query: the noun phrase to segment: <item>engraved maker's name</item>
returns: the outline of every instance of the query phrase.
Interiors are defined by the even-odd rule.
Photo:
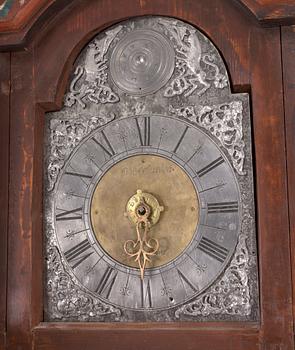
[[[164,174],[168,174],[173,172],[174,171],[174,167],[172,166],[166,166],[168,167],[163,166],[155,167],[149,166],[147,167],[126,167],[122,169],[121,174],[123,176],[132,176],[145,175]]]

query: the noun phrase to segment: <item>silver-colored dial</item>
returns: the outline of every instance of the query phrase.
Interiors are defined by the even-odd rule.
[[[116,120],[90,134],[74,151],[60,175],[56,189],[54,208],[56,235],[64,261],[71,269],[79,283],[97,297],[122,308],[140,310],[166,309],[180,304],[198,295],[214,281],[224,269],[232,255],[236,246],[240,227],[240,198],[239,189],[234,172],[226,156],[217,145],[205,132],[179,119],[154,115],[127,118]],[[159,267],[147,269],[143,282],[138,269],[122,264],[106,253],[97,240],[90,220],[91,201],[94,191],[100,180],[113,166],[126,159],[141,154],[156,155],[170,160],[185,171],[190,178],[198,195],[200,206],[199,221],[190,244],[174,259]]]

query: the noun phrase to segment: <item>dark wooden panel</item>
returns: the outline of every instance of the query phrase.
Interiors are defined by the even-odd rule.
[[[275,28],[263,29],[254,26],[251,30],[250,48],[251,52],[250,74],[253,116],[254,141],[256,164],[256,180],[258,237],[260,260],[260,282],[262,317],[262,338],[264,343],[271,344],[274,348],[293,349],[292,324],[292,315],[290,307],[291,289],[291,278],[289,252],[289,239],[287,193],[284,120],[280,48],[280,32]]]
[[[276,0],[239,0],[258,20],[261,24],[266,25],[275,25],[290,24],[294,24],[295,20],[295,5],[294,0],[282,0],[284,1]]]
[[[70,11],[61,15],[55,25],[50,27],[44,36],[40,36],[36,45],[36,66],[38,79],[36,88],[37,100],[48,108],[57,108],[49,105],[52,101],[56,101],[61,104],[69,72],[78,53],[94,34],[115,22],[134,16],[154,14],[178,17],[188,21],[207,33],[218,47],[224,57],[229,68],[234,85],[245,90],[249,83],[249,65],[251,53],[248,44],[250,34],[248,26],[253,22],[237,7],[232,5],[230,0],[221,3],[217,0],[203,1],[194,1],[190,0],[182,1],[151,0],[147,1],[117,0],[115,7],[112,0],[94,3],[89,1],[78,4]],[[63,38],[63,45],[57,45],[62,34]],[[48,73],[49,67],[55,67],[49,75]]]
[[[0,3],[1,8],[0,15],[0,32],[13,31],[19,29],[26,24],[29,20],[29,18],[34,16],[40,9],[45,8],[46,2],[48,3],[51,1],[41,0],[26,0],[22,2],[7,0],[2,0]],[[56,0],[51,0],[52,2]]]
[[[95,345],[107,349],[160,348],[158,341],[172,348],[195,349],[199,348],[244,350],[261,349],[265,350],[284,349],[293,349],[292,314],[290,307],[291,295],[291,280],[289,246],[289,235],[283,100],[282,89],[280,33],[279,28],[262,29],[230,1],[211,0],[185,1],[148,0],[136,1],[132,0],[102,1],[85,0],[76,4],[58,17],[53,25],[48,25],[35,41],[27,52],[13,53],[12,58],[13,79],[12,83],[11,146],[11,176],[8,297],[8,337],[9,349],[29,349],[31,345],[31,329],[42,320],[42,238],[41,181],[42,167],[43,108],[47,110],[57,108],[61,103],[70,69],[78,52],[95,33],[113,23],[132,16],[152,14],[174,16],[189,22],[203,30],[215,43],[222,53],[229,68],[234,88],[240,91],[251,91],[253,106],[253,117],[256,170],[261,299],[261,328],[253,331],[251,324],[243,329],[231,328],[226,324],[214,325],[209,329],[192,328],[170,329],[164,325],[143,328],[139,326],[122,329],[114,326],[108,329],[96,325],[89,329],[79,330],[80,324],[73,328],[44,325],[35,329],[36,349],[59,349],[67,347],[74,349],[93,349]]]
[[[17,13],[13,18],[6,22],[0,22],[0,51],[14,50],[22,48],[22,49],[29,45],[32,36],[37,36],[44,27],[49,21],[54,22],[55,20],[63,10],[67,11],[68,7],[80,0],[32,0],[29,4]]]
[[[38,327],[34,331],[35,345],[39,350],[50,350],[52,349],[61,350],[68,346],[73,350],[91,350],[95,348],[99,349],[130,350],[147,349],[160,350],[164,349],[179,350],[198,350],[211,349],[210,344],[214,344],[214,350],[240,350],[244,349],[251,350],[259,349],[258,336],[258,329],[254,325],[252,329],[247,326],[230,324],[226,327],[222,327],[214,323],[205,325],[187,324],[166,325],[148,324],[132,325],[106,324],[108,325],[88,324],[79,325],[75,324],[56,324],[44,324]]]
[[[9,117],[10,95],[10,53],[2,53],[0,56],[0,106],[1,110],[0,117],[0,162],[1,166],[0,177],[0,236],[0,274],[1,278],[0,289],[0,349],[4,349],[6,334],[6,296],[7,262],[7,242],[8,220],[8,198],[9,190],[8,192],[9,182]]]
[[[295,315],[295,58],[295,26],[282,28],[282,46],[283,68],[283,73],[285,97],[285,117],[287,153],[288,167],[288,182],[289,204],[290,226],[292,268],[293,280],[293,309]]]
[[[286,180],[286,165],[285,152],[283,98],[282,94],[280,33],[279,29],[263,29],[253,23],[247,16],[243,16],[237,7],[226,2],[212,1],[187,1],[183,2],[149,1],[137,3],[130,1],[116,2],[117,6],[113,8],[110,1],[95,4],[88,2],[77,6],[69,16],[65,17],[40,40],[36,48],[36,64],[39,80],[37,84],[37,98],[45,107],[52,108],[52,101],[61,103],[67,77],[73,61],[78,52],[95,32],[109,24],[130,16],[153,14],[176,16],[197,26],[211,37],[224,56],[232,77],[233,83],[237,90],[246,90],[251,86],[253,105],[253,117],[255,152],[257,164],[256,179],[258,203],[258,230],[259,236],[262,314],[262,329],[260,333],[260,341],[264,344],[265,349],[273,347],[292,348],[293,344],[292,329],[292,314],[290,308],[290,298],[291,294]],[[63,49],[50,50],[63,34],[65,39]],[[48,69],[44,69],[44,61],[48,67],[54,66],[58,68],[48,77]],[[211,344],[209,336],[207,345]],[[50,90],[45,82],[49,82]]]
[[[33,195],[33,168],[35,119],[34,100],[34,83],[33,54],[29,52],[12,53],[11,71],[12,69],[11,114],[10,173],[9,221],[8,256],[7,320],[7,335],[8,349],[29,349],[31,336],[31,321],[33,313],[32,284],[37,269],[32,260],[33,253],[32,249],[34,240],[32,226],[34,212],[32,207]]]
[[[40,0],[28,0],[25,6],[19,6],[19,4],[15,4],[8,17],[0,22],[0,50],[6,50],[10,48],[20,48],[28,45],[28,39],[34,34],[38,34],[45,21],[50,21],[55,20],[56,16],[70,5],[74,5],[80,3],[84,4],[84,1],[74,0],[52,0],[48,1]],[[283,1],[277,0],[228,0],[226,2],[235,3],[246,10],[247,15],[253,17],[257,21],[263,25],[276,26],[283,24],[295,24],[295,5],[293,0],[287,0]],[[181,7],[183,2],[187,2],[190,0],[175,0],[170,4],[175,7]],[[146,1],[138,0],[134,0],[134,6],[144,6]]]

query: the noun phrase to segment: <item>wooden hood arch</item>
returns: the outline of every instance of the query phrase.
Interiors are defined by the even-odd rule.
[[[4,49],[26,46],[25,50],[0,53],[0,75],[8,87],[8,92],[1,89],[0,102],[3,107],[1,121],[3,136],[0,142],[3,147],[3,172],[4,214],[8,212],[8,235],[3,238],[3,247],[7,246],[7,284],[2,289],[4,295],[1,316],[1,329],[7,349],[84,349],[165,349],[168,343],[169,349],[259,350],[293,349],[293,323],[291,304],[292,297],[289,246],[289,232],[284,117],[280,31],[278,27],[264,28],[235,1],[205,0],[193,1],[187,0],[169,1],[165,0],[75,1],[47,1],[46,8],[40,9],[12,32],[8,30],[0,34],[0,46]],[[51,324],[43,323],[42,186],[44,112],[60,109],[72,65],[82,47],[97,33],[110,25],[130,17],[145,15],[158,15],[175,17],[188,22],[202,30],[215,44],[222,54],[228,67],[234,91],[251,92],[254,151],[256,163],[255,175],[257,202],[261,308],[261,322],[257,324],[208,323],[156,324]],[[263,2],[243,1],[247,6]],[[4,228],[7,223],[3,214]]]

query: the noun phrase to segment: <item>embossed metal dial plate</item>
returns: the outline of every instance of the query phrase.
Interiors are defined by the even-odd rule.
[[[113,304],[126,308],[137,309],[150,309],[174,307],[198,294],[214,280],[224,268],[232,254],[236,245],[240,226],[239,217],[240,195],[233,171],[226,158],[220,150],[204,133],[182,121],[170,117],[153,116],[121,119],[110,123],[90,135],[73,154],[65,166],[57,185],[54,214],[57,239],[64,258],[81,284],[90,291]],[[180,255],[161,266],[148,269],[142,283],[138,269],[121,263],[105,252],[97,241],[89,215],[94,188],[105,172],[123,159],[138,154],[154,154],[170,159],[183,168],[192,180],[199,195],[201,204],[199,224],[191,242]],[[137,125],[145,125],[144,118],[149,118],[149,145],[142,146],[139,131]],[[148,301],[142,294],[142,288],[148,286]],[[163,232],[168,243],[173,244],[170,233]],[[95,154],[91,162],[85,162],[88,153]],[[109,188],[109,194],[115,202],[116,193]],[[129,296],[123,296],[121,292],[124,288],[129,290]],[[125,239],[121,239],[122,256]],[[168,219],[173,220],[174,213],[168,214]],[[111,227],[106,226],[104,229],[111,234]],[[116,214],[123,219],[123,211]],[[202,273],[197,273],[199,266],[202,266]],[[70,233],[72,240],[64,236]],[[170,293],[164,293],[165,288],[169,289]],[[120,136],[125,133],[124,142]],[[71,192],[75,193],[69,198]],[[115,239],[120,239],[119,234]]]
[[[110,64],[110,73],[115,84],[125,92],[140,95],[150,94],[158,90],[166,84],[171,77],[175,64],[174,56],[175,56],[174,50],[167,38],[156,31],[143,29],[139,29],[129,33],[118,42],[112,53]]]
[[[248,94],[231,94],[226,68],[219,53],[209,39],[189,24],[167,17],[142,17],[123,22],[99,34],[86,46],[77,59],[61,111],[48,114],[45,165],[45,213],[46,291],[45,310],[46,320],[81,321],[197,321],[210,320],[253,321],[258,319],[258,299],[255,226],[251,147],[251,131]],[[173,206],[161,203],[165,208],[158,223],[163,250],[157,261],[147,267],[143,282],[138,268],[125,260],[123,249],[125,237],[122,238],[122,256],[120,256],[120,234],[116,231],[117,223],[125,219],[120,208],[112,205],[117,193],[124,205],[138,188],[154,194],[159,200],[168,201],[161,192],[161,183],[169,184],[168,173],[162,172],[157,188],[144,188],[144,175],[126,165],[142,157],[156,157],[164,164],[168,163],[185,174],[192,189],[183,186],[183,194],[190,206],[183,209],[178,201],[179,216],[172,215]],[[113,170],[125,164],[126,185],[122,176],[122,190],[119,182],[111,186],[104,208],[101,203],[95,207],[94,193]],[[167,233],[163,229],[166,218],[173,220],[174,230],[185,231],[183,242],[176,247],[172,239],[172,231]],[[118,211],[118,216],[108,226],[104,219]],[[93,223],[93,214],[97,218],[99,229]],[[198,208],[198,214],[188,210],[193,207]],[[197,200],[196,206],[187,199],[193,194],[191,201]],[[103,235],[109,239],[107,245],[102,240]],[[133,187],[129,185],[135,178],[137,182]],[[130,193],[123,192],[130,186]],[[183,236],[178,232],[177,241]]]

